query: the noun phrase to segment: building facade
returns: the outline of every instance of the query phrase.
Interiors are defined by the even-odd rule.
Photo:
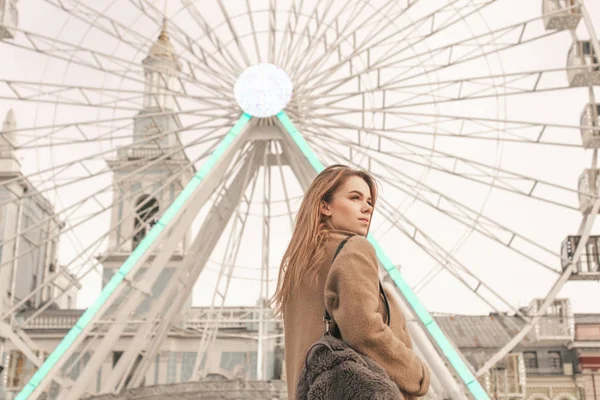
[[[57,263],[57,251],[60,233],[63,226],[50,203],[22,173],[16,150],[18,146],[18,136],[15,132],[17,126],[14,112],[9,110],[3,123],[0,139],[0,315],[16,315],[20,312],[38,309],[45,305],[53,309],[66,309],[76,307],[77,294],[81,286],[74,276]],[[6,339],[0,335],[0,352],[6,354],[0,361],[0,370],[6,369],[9,351],[5,351]],[[8,317],[0,322],[7,325],[18,325],[21,321],[17,318]],[[25,365],[25,357],[18,351],[15,355],[19,359],[14,366]],[[52,277],[54,278],[50,284],[44,285]]]
[[[15,150],[18,138],[14,133],[16,122],[14,113],[11,109],[7,114],[4,122],[0,139],[0,315],[20,304],[20,309],[35,308],[61,295],[55,302],[57,307],[62,308],[75,307],[77,295],[80,285],[65,269],[58,265],[57,254],[60,232],[63,226],[50,203],[21,172],[21,166]],[[25,298],[53,274],[60,275],[54,284],[49,285],[24,303]]]
[[[132,144],[118,149],[116,157],[107,161],[113,172],[113,196],[116,205],[112,209],[108,248],[101,258],[103,269],[103,285],[107,283],[117,270],[143,239],[153,225],[173,202],[190,180],[195,172],[193,165],[184,153],[182,144],[178,135],[182,128],[180,120],[174,112],[176,105],[174,95],[179,89],[179,76],[181,67],[169,38],[165,21],[157,40],[150,49],[148,55],[142,62],[145,80],[143,107],[134,118],[134,129],[132,133]],[[189,232],[177,246],[173,255],[152,289],[152,294],[155,298],[161,293],[182,261],[185,253],[189,246]],[[138,309],[138,314],[142,314],[149,309],[150,299]],[[136,280],[147,271],[143,266],[137,273]],[[154,255],[161,251],[160,246],[148,261],[151,262]],[[186,307],[192,306],[189,298]]]
[[[586,399],[600,400],[600,315],[594,314],[584,314],[582,315],[576,315],[575,333],[575,337],[573,342],[569,344],[569,349],[573,351],[577,359],[577,371],[579,385],[583,388]]]
[[[187,310],[179,327],[171,330],[153,364],[145,373],[145,387],[133,389],[136,393],[161,394],[162,398],[176,398],[183,393],[208,399],[222,399],[224,388],[229,387],[234,399],[259,399],[257,391],[266,397],[286,399],[283,338],[283,324],[277,319],[269,323],[269,336],[274,336],[265,347],[265,381],[256,382],[258,338],[258,308],[226,308],[220,314],[207,308],[194,308]],[[481,378],[481,382],[494,399],[551,400],[598,400],[598,355],[600,351],[600,315],[569,315],[567,299],[559,299],[554,310],[561,309],[566,311],[561,322],[560,316],[549,315],[520,342],[512,352]],[[476,370],[525,325],[519,317],[493,314],[484,316],[437,315],[435,319],[472,366]],[[84,310],[47,310],[30,324],[27,333],[49,354],[81,315]],[[0,399],[10,400],[35,370],[30,364],[16,369],[16,361],[9,360],[3,378],[5,394],[0,394]],[[125,333],[86,391],[89,396],[101,393],[102,384],[133,336],[134,327]],[[202,377],[199,381],[187,382],[192,376],[200,345],[203,324],[213,322],[216,317],[223,321],[218,336],[201,359],[199,371]],[[89,357],[85,355],[76,355],[66,367],[71,369],[70,375],[75,378]],[[127,397],[100,394],[97,399],[119,399]],[[54,385],[48,389],[49,398],[55,398],[58,387]],[[19,354],[13,349],[8,349],[11,360]]]

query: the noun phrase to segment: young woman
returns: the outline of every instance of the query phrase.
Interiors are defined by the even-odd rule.
[[[370,357],[385,369],[407,399],[425,395],[429,387],[429,370],[411,349],[411,341],[406,327],[404,315],[392,296],[388,295],[390,314],[390,326],[386,325],[387,318],[384,300],[379,291],[378,263],[375,251],[366,238],[377,196],[375,181],[368,172],[354,170],[342,165],[334,165],[327,168],[317,176],[306,193],[298,213],[292,237],[281,264],[277,290],[273,298],[277,313],[283,313],[285,341],[285,360],[289,400],[295,399],[296,388],[308,349],[324,333],[323,312],[326,307],[333,320],[332,331],[357,351]],[[351,236],[333,263],[332,259],[340,241]]]

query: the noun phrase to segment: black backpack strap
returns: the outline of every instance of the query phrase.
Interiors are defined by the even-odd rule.
[[[379,288],[380,292],[383,296],[386,308],[388,318],[387,319],[387,325],[389,326],[391,318],[390,310],[388,300],[386,295],[383,289],[381,282],[379,280]],[[326,329],[325,334],[330,334],[329,329],[329,324],[331,323],[332,319],[326,308],[325,307],[323,321],[326,325]],[[341,242],[337,248],[333,258],[332,263],[347,242],[352,236],[348,236],[343,240]]]

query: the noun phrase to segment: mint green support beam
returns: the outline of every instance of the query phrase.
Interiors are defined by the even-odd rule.
[[[366,237],[374,247],[380,262],[403,295],[417,316],[428,331],[466,386],[475,399],[480,400],[490,400],[489,396],[480,384],[451,344],[431,315],[425,308],[410,287],[403,278],[400,273],[371,234]],[[318,173],[325,168],[299,131],[295,127],[285,112],[281,110],[277,117],[309,162]]]
[[[244,113],[201,167],[171,205],[144,238],[102,290],[99,296],[79,319],[41,366],[14,400],[26,400],[42,382],[51,370],[64,355],[87,326],[93,319],[135,265],[145,254],[161,232],[167,227],[200,184],[206,177],[243,128],[250,121],[251,116]]]

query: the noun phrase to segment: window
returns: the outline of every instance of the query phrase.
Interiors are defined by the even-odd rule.
[[[155,362],[155,366],[154,383],[155,385],[159,384],[159,380],[160,362],[160,354],[156,354]]]
[[[113,351],[113,362],[112,364],[113,368],[115,367],[123,353],[123,351]]]
[[[100,366],[97,372],[96,385],[96,392],[100,392],[102,384],[102,366]]]
[[[9,358],[6,385],[7,388],[20,388],[24,386],[26,382],[25,379],[26,366],[27,360],[23,353],[19,351],[11,351]]]
[[[562,369],[562,359],[560,351],[549,351],[548,363],[550,368],[553,369]]]
[[[65,364],[65,365],[61,371],[66,372],[67,376],[71,379],[76,380],[80,373],[80,368],[81,366],[79,358],[80,358],[80,352],[74,352],[69,358]]]
[[[24,354],[17,350],[11,350],[7,356],[7,368],[5,372],[5,380],[7,388],[14,388],[21,389],[33,375],[37,371],[37,367],[32,362],[26,358]],[[35,351],[35,356],[44,360],[47,358],[47,354],[42,351]]]
[[[222,352],[220,364],[221,368],[229,372],[233,372],[236,366],[245,366],[247,359],[247,354],[244,352]]]
[[[134,219],[133,249],[135,249],[157,221],[156,215],[159,211],[159,206],[158,202],[155,198],[148,195],[143,195],[136,201],[136,215]]]
[[[181,382],[188,382],[192,377],[193,370],[194,366],[198,353],[196,352],[184,352],[183,355],[182,363]]]
[[[536,369],[538,368],[538,364],[537,353],[533,351],[534,352],[529,351],[531,352],[525,352],[523,353],[524,361],[526,369]]]
[[[68,295],[67,298],[67,309],[71,309],[72,307],[72,296]]]
[[[221,358],[220,367],[225,370],[231,373],[233,377],[245,376],[252,380],[255,380],[257,376],[257,353],[255,352],[222,352]]]
[[[168,357],[167,370],[167,383],[176,383],[177,365],[177,353],[175,352],[170,352]]]

